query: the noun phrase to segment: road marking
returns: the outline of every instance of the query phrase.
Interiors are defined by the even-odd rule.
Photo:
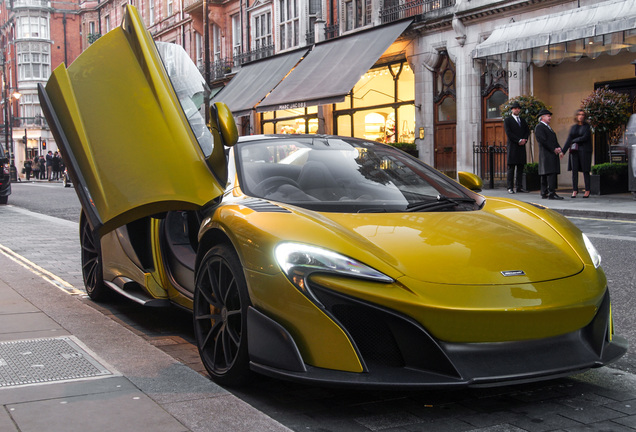
[[[610,240],[628,241],[632,241],[636,242],[636,237],[630,237],[613,235],[603,234],[594,234],[586,233],[587,236],[591,238],[598,238]]]
[[[574,216],[569,216],[566,218],[571,219],[577,219],[595,221],[607,222],[611,222],[623,224],[636,224],[636,221],[632,220],[617,219],[597,218],[582,217]]]
[[[72,285],[54,274],[32,262],[26,258],[16,253],[10,249],[0,244],[0,252],[8,258],[20,265],[32,273],[66,293],[78,296],[86,295],[86,293],[77,289]]]

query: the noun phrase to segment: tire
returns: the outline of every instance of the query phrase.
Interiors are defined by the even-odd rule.
[[[219,384],[229,386],[238,386],[247,383],[252,374],[249,368],[249,358],[247,342],[247,311],[250,303],[244,273],[236,252],[228,245],[218,245],[209,250],[205,255],[197,272],[193,311],[194,330],[201,360],[213,380]]]
[[[8,202],[8,195],[6,196],[0,196],[0,205],[5,204],[9,203]]]
[[[108,287],[104,284],[100,243],[94,237],[91,228],[83,214],[80,221],[80,233],[81,255],[82,274],[84,283],[87,293],[92,300],[97,301],[107,300],[112,293]]]

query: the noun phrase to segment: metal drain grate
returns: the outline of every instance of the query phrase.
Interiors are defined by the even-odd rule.
[[[62,381],[114,374],[93,358],[70,337],[51,338],[0,342],[0,388],[20,385]]]

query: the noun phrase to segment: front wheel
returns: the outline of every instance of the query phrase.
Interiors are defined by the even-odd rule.
[[[222,385],[234,386],[245,384],[251,375],[249,368],[249,357],[247,345],[247,311],[249,304],[249,297],[243,270],[236,252],[226,244],[212,247],[205,255],[197,273],[193,309],[194,330],[198,348],[203,364],[213,380]]]
[[[111,292],[103,281],[103,271],[102,267],[100,243],[98,239],[95,239],[89,224],[84,214],[80,221],[80,233],[81,255],[82,274],[84,283],[87,293],[91,299],[95,301],[106,300]]]

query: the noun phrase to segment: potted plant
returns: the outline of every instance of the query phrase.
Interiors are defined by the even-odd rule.
[[[531,95],[522,95],[510,99],[500,106],[502,118],[509,117],[512,113],[511,105],[516,101],[521,107],[520,117],[526,121],[531,132],[532,133],[539,121],[538,118],[538,113],[543,109],[551,110],[551,107]],[[532,145],[527,145],[530,149],[530,161],[534,163],[534,153]]]
[[[592,195],[598,195],[616,193],[623,193],[627,192],[628,176],[628,168],[627,163],[603,163],[591,166],[590,187],[590,191]]]
[[[585,99],[582,102],[582,108],[585,112],[593,132],[597,132],[612,133],[617,128],[626,124],[630,116],[630,101],[628,95],[611,90],[606,86],[597,89]]]
[[[416,144],[414,143],[397,142],[395,143],[388,143],[391,145],[417,158],[419,155]]]
[[[523,180],[523,188],[528,191],[540,190],[540,178],[538,172],[538,163],[532,162],[524,165]]]
[[[586,114],[594,136],[595,158],[598,163],[607,161],[611,162],[615,161],[622,162],[625,160],[615,160],[613,156],[616,150],[620,150],[616,153],[623,153],[618,146],[621,138],[624,134],[624,127],[629,119],[631,106],[630,99],[628,95],[611,90],[606,86],[597,89],[582,101],[582,108]]]

